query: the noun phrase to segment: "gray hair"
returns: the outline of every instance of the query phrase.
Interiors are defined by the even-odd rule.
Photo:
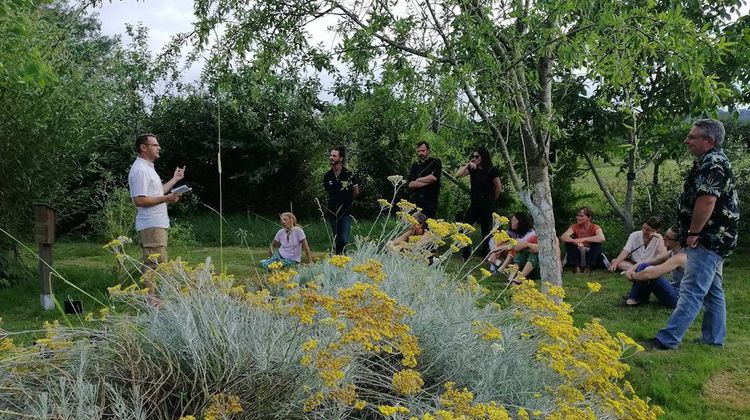
[[[697,127],[702,131],[703,135],[714,140],[715,142],[715,148],[720,149],[723,143],[725,136],[725,130],[724,126],[722,122],[714,119],[699,119],[694,122],[692,126]]]

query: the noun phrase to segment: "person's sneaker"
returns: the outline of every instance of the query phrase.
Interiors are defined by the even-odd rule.
[[[657,339],[656,338],[652,338],[644,341],[640,341],[639,344],[644,347],[647,351],[658,350],[670,350],[671,348],[664,345]]]

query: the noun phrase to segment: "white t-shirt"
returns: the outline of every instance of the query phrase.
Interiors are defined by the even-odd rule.
[[[290,232],[282,228],[277,233],[274,239],[281,244],[279,250],[281,257],[297,262],[301,262],[301,241],[307,238],[302,228],[298,226],[294,226]]]
[[[636,263],[640,263],[655,257],[657,256],[660,249],[664,249],[664,244],[663,237],[656,232],[647,246],[643,246],[644,242],[643,234],[641,230],[631,233],[623,249],[629,253],[633,251],[629,258]]]
[[[131,198],[142,196],[152,197],[159,196],[164,196],[162,181],[156,172],[153,163],[146,160],[138,156],[130,169],[128,179],[130,194]],[[169,221],[166,202],[150,207],[137,207],[137,213],[135,225],[136,231],[140,231],[152,227],[169,228]]]

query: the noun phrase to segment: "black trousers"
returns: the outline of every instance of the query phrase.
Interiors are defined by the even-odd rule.
[[[482,238],[481,240],[488,236],[492,228],[492,217],[493,207],[488,203],[471,203],[471,204],[464,214],[460,221],[470,224],[479,223],[481,228]],[[479,251],[481,256],[484,257],[488,254],[489,248],[489,237],[483,241]],[[462,249],[462,255],[465,260],[470,257],[472,250],[472,246],[468,246]]]
[[[583,256],[585,259],[585,264],[582,260],[582,252],[576,244],[565,243],[567,258],[568,263],[576,267],[586,267],[593,268],[599,260],[602,252],[602,243],[590,243],[588,246],[588,251],[583,251]]]

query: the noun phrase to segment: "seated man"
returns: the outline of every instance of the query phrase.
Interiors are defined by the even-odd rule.
[[[669,258],[664,262],[658,265],[650,265],[644,262],[622,273],[633,283],[625,302],[625,306],[634,306],[648,302],[651,292],[655,295],[661,304],[671,308],[675,308],[679,295],[679,286],[687,260],[686,254],[682,251],[682,247],[677,236],[676,227],[666,230],[665,239],[666,246],[669,251]],[[671,271],[673,282],[668,282],[663,276]]]
[[[667,250],[665,247],[663,237],[657,232],[661,226],[661,220],[657,217],[651,216],[643,224],[641,230],[631,233],[624,247],[618,256],[612,260],[611,264],[607,270],[611,271],[619,270],[626,271],[641,263],[645,263],[652,265],[662,262],[667,258]]]
[[[560,240],[565,244],[567,263],[575,266],[576,273],[583,271],[589,272],[597,262],[601,255],[602,249],[602,243],[606,240],[601,227],[593,223],[593,211],[589,206],[585,206],[578,209],[576,216],[576,223],[572,225],[561,235]]]

